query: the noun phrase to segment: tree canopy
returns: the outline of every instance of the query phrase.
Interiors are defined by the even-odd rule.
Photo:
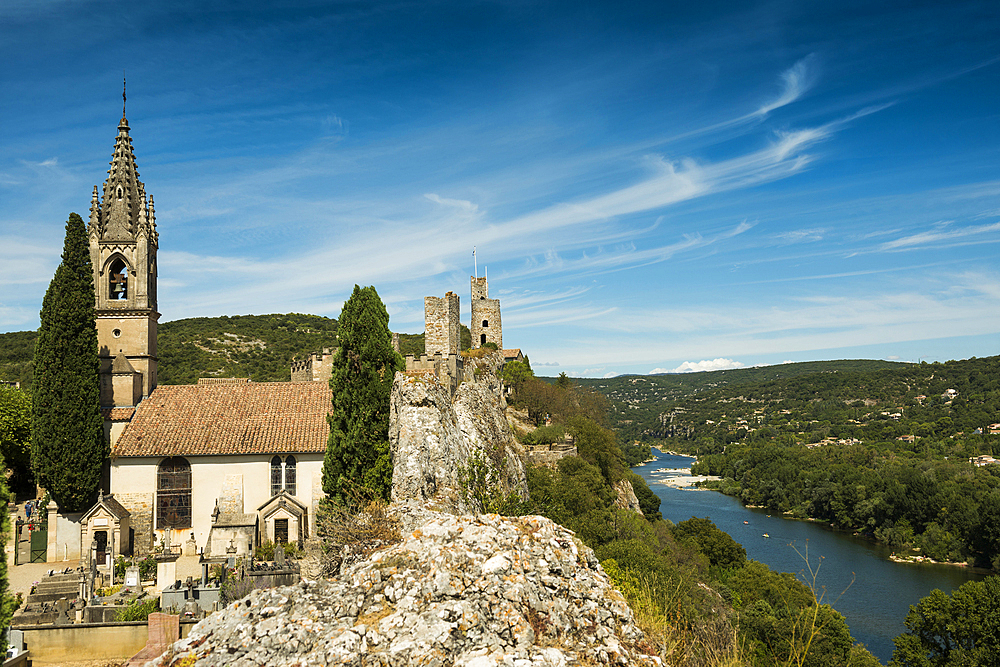
[[[34,360],[31,456],[36,480],[49,491],[58,505],[66,511],[82,511],[93,501],[97,494],[103,462],[108,456],[108,444],[105,439],[100,404],[98,342],[95,324],[95,297],[89,247],[83,220],[77,213],[71,213],[67,222],[62,260],[44,296]]]
[[[403,369],[403,361],[393,348],[388,326],[389,316],[374,287],[356,287],[344,306],[339,321],[339,349],[332,362],[331,386],[333,409],[329,419],[331,431],[323,466],[323,489],[328,496],[341,501],[351,501],[360,486],[376,496],[388,499],[392,481],[392,462],[388,436],[390,395],[395,372]]]
[[[26,486],[30,475],[31,408],[31,397],[26,392],[10,387],[0,386],[0,455],[13,474],[11,478],[13,486]]]
[[[889,667],[983,667],[1000,665],[1000,577],[992,576],[980,581],[968,581],[949,596],[937,588],[911,608],[905,622],[908,631],[895,638],[895,650]]]

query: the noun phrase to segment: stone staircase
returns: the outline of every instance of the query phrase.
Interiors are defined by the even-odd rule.
[[[73,570],[68,573],[61,571],[56,571],[52,574],[44,577],[34,588],[34,592],[29,594],[22,608],[16,612],[12,621],[12,625],[23,625],[46,624],[55,622],[58,615],[56,607],[56,602],[64,597],[70,604],[77,600],[79,592],[79,571]]]

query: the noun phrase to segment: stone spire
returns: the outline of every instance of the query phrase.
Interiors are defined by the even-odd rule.
[[[95,230],[100,241],[129,241],[141,235],[155,243],[153,231],[150,227],[147,200],[144,185],[140,180],[129,131],[128,122],[123,113],[119,126],[107,180],[104,182],[102,203],[98,205],[98,222]],[[93,228],[94,211],[92,202],[92,226]]]

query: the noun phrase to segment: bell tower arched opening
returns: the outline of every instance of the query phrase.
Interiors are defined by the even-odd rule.
[[[117,258],[110,266],[108,272],[108,298],[111,300],[127,300],[128,296],[128,269],[125,263],[121,258]]]

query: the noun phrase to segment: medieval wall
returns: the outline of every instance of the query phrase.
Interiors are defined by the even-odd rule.
[[[336,347],[332,352],[329,348],[325,348],[322,353],[317,352],[311,353],[307,359],[293,361],[291,367],[291,382],[305,382],[314,381],[329,382],[332,374],[332,361],[336,351]]]

